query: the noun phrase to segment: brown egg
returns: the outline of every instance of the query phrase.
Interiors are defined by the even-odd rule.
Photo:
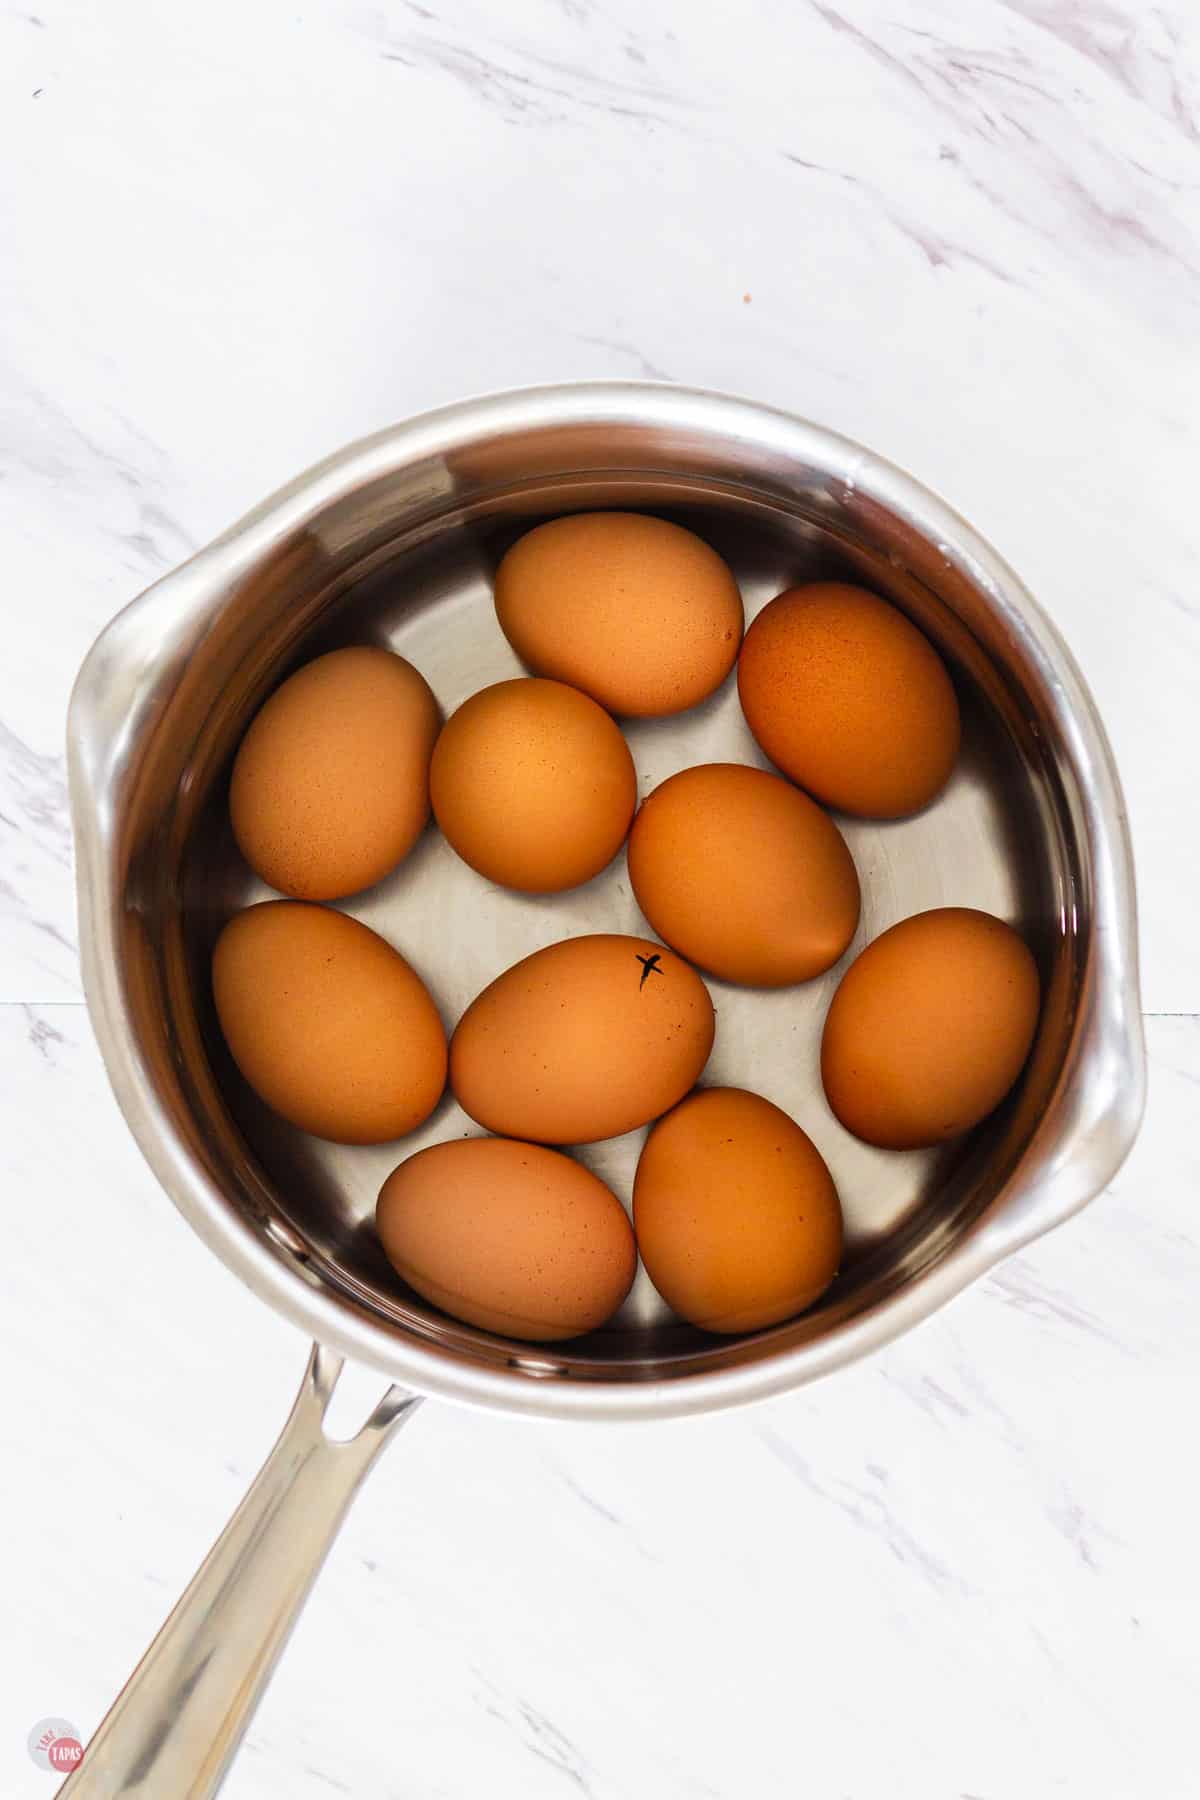
[[[960,747],[960,720],[954,690],[941,659],[925,637],[896,608],[861,587],[823,581],[789,590],[770,602],[748,630],[739,661],[738,686],[745,718],[763,751],[787,775],[827,805],[855,815],[889,819],[915,812],[932,800],[948,780]]]
[[[643,1149],[634,1184],[634,1218],[638,1247],[655,1287],[676,1313],[693,1324],[717,1333],[752,1331],[790,1317],[811,1305],[833,1282],[844,1242],[841,1208],[830,1172],[812,1142],[787,1114],[756,1094],[733,1088],[711,1088],[692,1094],[653,1128]]]
[[[830,967],[844,953],[856,929],[860,900],[858,879],[848,848],[829,817],[805,795],[778,776],[739,764],[708,764],[687,769],[661,784],[640,807],[628,844],[628,865],[635,896],[650,925],[664,940],[703,969],[732,982],[771,988],[805,980]]]
[[[423,1297],[460,1320],[506,1336],[541,1341],[573,1337],[602,1325],[619,1307],[633,1282],[637,1260],[632,1228],[618,1200],[596,1176],[565,1155],[542,1146],[496,1137],[439,1143],[402,1162],[383,1185],[375,1218],[385,1254],[402,1278]]]
[[[447,1064],[446,1035],[433,1001],[417,974],[385,940],[357,921],[330,909],[297,902],[275,901],[254,905],[231,918],[219,936],[213,955],[213,991],[223,1035],[242,1074],[268,1107],[313,1135],[347,1143],[382,1143],[411,1131],[429,1116],[444,1090]]]
[[[715,1026],[712,1004],[702,981],[688,965],[658,943],[628,936],[596,935],[562,940],[518,962],[481,993],[463,1015],[450,1043],[451,1088],[465,1111],[490,1131],[548,1143],[580,1143],[616,1136],[644,1124],[677,1102],[696,1081],[712,1048]]]
[[[428,769],[438,723],[437,703],[423,677],[406,660],[382,648],[360,646],[330,652],[301,668],[270,696],[252,722],[237,753],[231,778],[230,809],[235,837],[246,861],[270,886],[299,899],[318,900],[347,896],[379,881],[409,852],[429,815]]]
[[[634,763],[619,728],[606,711],[582,692],[556,681],[526,678],[501,682],[472,696],[452,715],[437,740],[430,771],[432,804],[439,826],[457,853],[482,875],[503,886],[534,893],[565,890],[593,878],[611,861],[625,839],[637,800]]]
[[[870,944],[850,966],[836,991],[823,1028],[821,1076],[831,1108],[847,1129],[874,1146],[901,1149],[932,1145],[969,1130],[996,1107],[1016,1081],[1030,1049],[1039,1015],[1039,981],[1032,954],[1011,926],[988,914],[970,909],[948,908],[923,912],[898,923]]]
[[[495,580],[495,603],[500,626],[516,652],[531,669],[579,687],[612,712],[633,716],[655,716],[682,712],[715,691],[733,667],[744,626],[740,594],[729,567],[702,539],[674,524],[652,516],[621,512],[575,514],[540,525],[519,540],[503,558]]]

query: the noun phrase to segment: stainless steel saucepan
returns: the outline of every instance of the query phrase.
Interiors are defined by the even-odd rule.
[[[667,1419],[775,1395],[866,1354],[941,1305],[1016,1248],[1064,1221],[1110,1180],[1138,1130],[1144,1085],[1131,857],[1118,778],[1092,699],[1057,632],[1001,558],[946,506],[894,467],[827,430],[737,399],[652,384],[617,383],[535,389],[461,403],[363,441],[313,469],[120,613],[91,650],[75,688],[68,727],[84,977],[92,1019],[119,1104],[162,1186],[208,1245],[263,1299],[318,1342],[294,1410],[261,1475],[61,1791],[78,1799],[192,1800],[215,1792],[341,1518],[375,1456],[424,1395],[546,1418]],[[752,1087],[798,1118],[829,1160],[846,1210],[847,1252],[838,1282],[810,1315],[736,1340],[717,1341],[675,1321],[642,1277],[612,1326],[567,1345],[526,1347],[450,1321],[401,1288],[382,1257],[370,1222],[379,1185],[402,1154],[471,1128],[451,1100],[405,1145],[355,1150],[316,1143],[266,1113],[237,1077],[215,1028],[207,975],[210,946],[229,912],[264,893],[237,857],[226,820],[225,781],[238,738],[269,689],[302,660],[346,641],[390,643],[422,669],[447,713],[476,688],[519,669],[494,620],[489,582],[498,555],[531,521],[577,508],[649,508],[694,526],[732,562],[751,614],[777,590],[814,574],[845,574],[893,597],[943,649],[964,701],[965,749],[948,791],[921,817],[896,823],[842,822],[864,883],[860,945],[909,912],[950,902],[982,907],[1016,921],[1038,954],[1046,997],[1036,1046],[1018,1092],[967,1145],[900,1155],[869,1149],[844,1133],[825,1107],[816,1068],[821,1020],[839,973],[769,995],[710,983],[720,1018],[708,1079]],[[452,1023],[475,993],[521,955],[573,932],[642,930],[621,859],[579,891],[536,901],[486,887],[431,830],[392,878],[346,905],[411,958]],[[760,761],[730,684],[692,714],[628,726],[643,791],[692,761]],[[343,1356],[371,1365],[396,1383],[352,1442],[330,1442],[321,1422]],[[578,1153],[620,1192],[629,1193],[641,1133]]]

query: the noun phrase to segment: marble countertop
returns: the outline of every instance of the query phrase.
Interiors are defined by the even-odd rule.
[[[226,1786],[229,1799],[791,1800],[1181,1800],[1196,1793],[1193,1420],[1200,1365],[1198,1233],[1200,619],[1194,530],[1200,440],[1200,17],[1190,0],[744,0],[739,7],[605,0],[237,0],[179,10],[135,0],[0,0],[0,413],[4,647],[0,670],[0,1177],[8,1217],[0,1321],[7,1370],[1,1792],[25,1800],[54,1791],[25,1748],[34,1721],[63,1715],[89,1734],[241,1495],[286,1413],[307,1347],[199,1247],[141,1162],[111,1100],[80,999],[62,744],[68,687],[90,640],[118,606],[297,470],[350,438],[463,393],[541,380],[637,374],[742,392],[842,428],[937,487],[1001,548],[1060,623],[1098,696],[1125,779],[1139,864],[1151,1102],[1139,1145],[1109,1193],[889,1350],[831,1381],[751,1412],[656,1429],[533,1427],[431,1405],[383,1462],[348,1521]],[[363,1409],[378,1380],[357,1373],[347,1403]]]

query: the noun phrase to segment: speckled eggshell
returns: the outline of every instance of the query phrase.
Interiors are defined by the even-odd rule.
[[[360,646],[330,652],[299,669],[268,698],[243,737],[232,770],[229,804],[234,834],[245,859],[260,877],[281,893],[307,900],[326,900],[353,894],[381,880],[411,849],[429,817],[429,765],[438,725],[438,707],[424,678],[410,663],[384,648]]]
[[[928,639],[895,607],[865,589],[845,583],[821,582],[791,589],[771,601],[751,624],[741,651],[738,670],[739,696],[748,725],[763,751],[782,772],[828,806],[855,815],[888,819],[914,813],[934,799],[951,775],[961,742],[957,698],[944,665]]]
[[[707,764],[684,770],[658,786],[641,805],[628,843],[628,865],[635,896],[651,927],[667,942],[701,968],[727,981],[772,988],[806,980],[829,968],[846,951],[857,925],[861,895],[854,863],[840,832],[820,807],[784,779],[755,768],[732,764]]]
[[[529,1143],[491,1137],[445,1142],[419,1152],[400,1165],[384,1183],[377,1206],[377,1229],[388,1260],[412,1289],[456,1318],[504,1336],[539,1341],[570,1338],[602,1325],[625,1300],[636,1270],[636,1250],[629,1218],[611,1191],[592,1173],[562,1153]]]
[[[495,580],[496,615],[507,638],[529,669],[577,686],[615,714],[646,716],[672,715],[695,705],[719,687],[734,665],[743,630],[743,609],[737,583],[721,556],[693,532],[653,516],[622,511],[574,514],[542,524],[525,535],[504,555]]]
[[[300,902],[271,900],[237,913],[223,928],[213,953],[212,976],[215,1003],[224,1038],[244,1078],[268,1106],[302,1130],[334,1141],[359,1144],[391,1141],[416,1128],[430,1115],[444,1090],[447,1065],[446,1037],[437,1009],[419,976],[388,942],[363,924],[336,911]]]
[[[714,1043],[715,1018],[708,992],[694,969],[661,944],[627,935],[589,935],[560,941],[522,960],[492,982],[464,1012],[450,1044],[451,1088],[464,1110],[486,1128],[503,1135],[549,1143],[582,1143],[618,1135],[648,1122],[676,1103],[698,1079]]]
[[[505,887],[533,893],[563,891],[593,878],[612,860],[624,842],[636,803],[637,774],[625,739],[609,713],[581,691],[557,681],[527,678],[496,683],[471,697],[446,722],[435,746],[430,773],[432,807],[442,832],[461,858],[486,878]]]
[[[821,1048],[821,1075],[830,1107],[846,1128],[865,1141],[884,1148],[902,1149],[933,1145],[972,1129],[1000,1103],[1017,1079],[1032,1046],[1039,1013],[1039,980],[1033,956],[1010,925],[982,911],[947,907],[916,914],[885,931],[858,956],[842,978],[827,1014]]]
[[[639,1249],[652,1282],[676,1313],[705,1330],[724,1334],[756,1330],[793,1316],[815,1303],[836,1275],[843,1244],[842,1212],[832,1176],[812,1141],[786,1113],[758,1095],[734,1088],[711,1088],[689,1096],[653,1128],[642,1151],[634,1184],[634,1220]]]

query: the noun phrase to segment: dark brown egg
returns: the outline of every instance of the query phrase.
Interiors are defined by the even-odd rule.
[[[869,591],[846,583],[820,582],[788,590],[769,603],[749,627],[739,660],[738,685],[744,715],[759,745],[780,770],[826,805],[856,815],[888,819],[912,813],[927,805],[947,782],[959,751],[960,725],[956,696],[945,667],[932,645],[900,611]]]

